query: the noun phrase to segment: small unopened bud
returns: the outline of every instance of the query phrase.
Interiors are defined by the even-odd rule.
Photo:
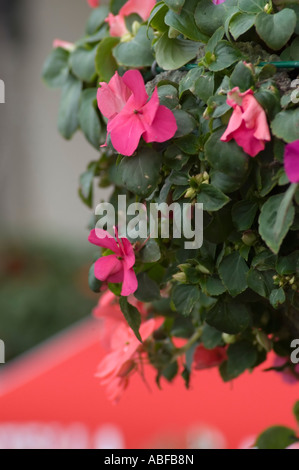
[[[272,7],[271,3],[267,3],[264,8],[264,12],[268,14],[270,14],[272,11]]]
[[[132,32],[134,36],[136,36],[141,26],[141,25],[138,21],[134,21],[132,25]]]
[[[187,281],[187,280],[186,276],[184,272],[179,272],[181,273],[177,273],[172,276],[174,280],[179,281],[177,282],[181,282],[183,283]]]
[[[231,335],[226,333],[223,333],[222,336],[223,341],[227,344],[233,344],[235,343],[237,339],[235,335]]]
[[[180,271],[184,272],[184,270],[190,268],[190,265],[186,263],[187,264],[182,264],[178,265],[178,267],[180,270]]]
[[[294,284],[295,280],[295,276],[294,276],[290,279],[289,280],[289,284],[292,285]]]
[[[186,191],[185,196],[185,198],[188,198],[193,199],[195,197],[197,193],[195,189],[191,188],[190,188]]]
[[[272,343],[271,341],[265,333],[261,331],[257,331],[256,334],[256,339],[259,344],[268,352],[270,352],[272,349]]]
[[[251,246],[256,242],[257,238],[256,234],[254,232],[250,231],[247,231],[243,233],[242,240],[245,245],[250,246]]]

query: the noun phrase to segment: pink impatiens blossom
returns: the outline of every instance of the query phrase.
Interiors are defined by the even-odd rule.
[[[113,283],[122,283],[122,287],[121,296],[128,296],[136,291],[138,286],[136,275],[133,268],[135,261],[135,255],[133,247],[127,238],[119,238],[116,230],[117,241],[107,232],[101,229],[91,230],[89,237],[89,242],[100,247],[111,250],[114,254],[102,257],[96,261],[94,269],[95,277],[101,281]]]
[[[298,140],[286,145],[284,155],[284,163],[285,171],[290,182],[293,183],[298,183],[299,181],[299,140]]]
[[[215,5],[218,5],[223,3],[227,0],[212,0]]]
[[[100,0],[87,0],[88,3],[90,7],[95,8],[97,8],[100,4]]]
[[[98,91],[97,97],[99,109],[108,120],[107,133],[110,134],[113,147],[122,155],[131,156],[137,148],[141,137],[147,142],[164,142],[172,138],[175,134],[177,130],[177,125],[176,120],[172,112],[167,107],[160,105],[157,88],[155,89],[151,98],[149,99],[141,73],[137,70],[130,70],[121,77],[116,72],[108,84],[104,82],[100,83],[101,87]]]
[[[72,51],[75,49],[75,45],[72,43],[58,39],[55,39],[53,42],[53,48],[59,48],[59,47],[66,50],[71,52]]]
[[[129,16],[134,13],[138,14],[145,22],[149,18],[151,11],[155,5],[156,1],[154,0],[128,0],[119,11],[118,15],[109,14],[106,21],[109,25],[110,29],[110,35],[113,37],[121,37],[128,33],[128,30],[125,23],[125,17]]]
[[[242,147],[244,151],[252,157],[254,157],[265,148],[265,141],[270,141],[271,138],[267,121],[266,115],[264,110],[253,95],[253,91],[250,89],[243,93],[240,93],[239,87],[236,87],[228,93],[227,104],[233,108],[233,113],[231,117],[227,128],[225,132],[221,137],[221,141],[227,142],[233,139]]]
[[[218,366],[227,359],[227,355],[225,347],[217,347],[213,349],[209,350],[205,348],[201,343],[196,349],[194,355],[194,370],[201,370],[210,368]]]
[[[143,351],[143,347],[130,328],[125,324],[120,324],[113,333],[111,340],[111,351],[102,361],[99,366],[97,375],[101,380],[102,385],[106,385],[108,398],[115,403],[118,402],[123,392],[128,385],[130,376],[132,372],[137,370],[141,357]],[[156,328],[156,321],[151,319],[142,324],[140,328],[140,334],[143,342],[147,340],[152,334]]]
[[[293,371],[290,367],[286,366],[282,371],[276,371],[281,374],[281,377],[284,382],[291,385],[294,384],[298,384],[299,380],[299,364],[295,364]],[[278,368],[283,366],[287,364],[288,362],[288,358],[286,357],[275,356],[273,367]]]

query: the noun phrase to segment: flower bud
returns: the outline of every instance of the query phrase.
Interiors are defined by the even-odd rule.
[[[194,199],[192,198],[196,197],[197,192],[196,191],[195,189],[191,188],[189,188],[185,194],[185,198],[187,198]]]
[[[235,343],[237,339],[235,335],[231,335],[226,333],[223,333],[222,336],[223,341],[227,344],[233,344]]]
[[[256,234],[253,232],[249,230],[245,232],[244,231],[242,238],[243,243],[248,246],[252,246],[256,242],[257,238]]]
[[[186,276],[184,272],[180,272],[175,274],[171,277],[175,280],[182,283],[186,282],[187,280]]]

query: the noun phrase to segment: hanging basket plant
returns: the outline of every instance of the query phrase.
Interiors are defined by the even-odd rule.
[[[274,351],[277,358],[273,368],[295,381],[299,379],[299,355],[294,354],[294,339],[299,338],[299,246],[298,239],[299,217],[299,94],[299,7],[297,1],[237,0],[111,0],[109,8],[96,1],[89,2],[93,9],[87,24],[84,37],[72,44],[57,40],[43,70],[43,78],[50,87],[62,89],[58,126],[60,133],[69,140],[79,128],[96,151],[94,159],[80,177],[80,198],[92,211],[89,240],[95,247],[95,258],[89,278],[91,288],[101,295],[94,314],[103,319],[102,338],[108,348],[107,356],[100,365],[98,373],[114,402],[119,399],[133,373],[142,373],[144,360],[156,369],[158,385],[163,377],[170,381],[180,374],[187,385],[198,370],[218,366],[224,381],[229,381],[265,362],[269,352]],[[113,187],[110,205],[100,206],[93,193],[95,181],[100,188]],[[154,209],[159,205],[156,226],[150,224]]]

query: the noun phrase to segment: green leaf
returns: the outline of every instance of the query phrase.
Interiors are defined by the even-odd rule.
[[[285,257],[279,257],[276,264],[276,269],[279,275],[287,275],[296,273],[299,268],[299,252],[298,250]]]
[[[230,201],[230,199],[218,189],[209,184],[209,185],[205,184],[201,184],[199,188],[199,193],[197,197],[197,202],[203,204],[203,209],[207,211],[216,211],[220,209]]]
[[[206,349],[214,349],[214,348],[223,344],[222,336],[222,332],[211,326],[207,324],[205,324],[202,331],[201,340]]]
[[[60,48],[55,48],[51,53],[47,59],[43,67],[42,75],[43,79],[48,86],[54,88],[59,88],[63,86],[66,82],[68,78],[69,74],[69,60],[70,52]]]
[[[97,51],[97,46],[92,49],[88,49],[83,47],[78,47],[71,53],[70,58],[70,65],[75,76],[81,80],[90,83],[93,79],[96,73],[95,66],[95,59]]]
[[[214,93],[215,84],[214,83],[214,74],[209,72],[206,72],[202,75],[195,81],[194,86],[194,94],[201,99],[202,99],[206,104],[209,99]]]
[[[236,40],[243,34],[249,30],[254,25],[256,16],[255,14],[241,13],[242,12],[235,14],[232,18],[229,24],[229,30],[235,40]]]
[[[207,52],[213,53],[217,44],[222,40],[225,32],[223,26],[220,26],[213,34],[211,38],[209,40],[207,44],[205,49],[207,54]]]
[[[119,38],[112,37],[108,37],[103,39],[99,45],[97,51],[95,61],[96,70],[98,74],[101,81],[109,82],[114,74],[118,67],[117,63],[115,59],[112,54],[113,49],[119,42]]]
[[[247,341],[240,341],[230,345],[227,352],[228,358],[227,367],[227,371],[231,378],[235,378],[242,374],[246,370],[252,368],[255,364],[258,358],[257,351],[251,343]]]
[[[268,429],[261,434],[259,436],[255,444],[258,449],[264,449],[271,450],[280,449],[284,449],[292,444],[296,441],[296,435],[293,429],[282,426],[273,426]]]
[[[230,13],[232,7],[236,6],[238,4],[238,0],[227,0],[223,3],[218,5],[214,5],[210,0],[202,0],[198,2],[198,5],[195,11],[195,20],[197,25],[202,32],[207,35],[212,36],[217,29],[221,26],[223,26],[227,17]]]
[[[196,126],[196,122],[195,120],[190,114],[183,110],[179,109],[175,109],[173,112],[174,115],[176,120],[178,129],[174,137],[177,138],[182,137],[189,134],[194,130]]]
[[[269,285],[268,278],[260,271],[251,268],[247,275],[247,281],[249,288],[250,288],[261,296],[267,298],[268,298],[271,290],[271,286]],[[271,284],[273,284],[273,281],[271,276]]]
[[[254,257],[252,261],[252,267],[257,269],[261,271],[274,270],[276,262],[277,256],[268,250],[265,250]]]
[[[255,22],[256,30],[258,34],[261,38],[267,45],[269,47],[274,50],[280,50],[288,41],[294,32],[296,25],[297,21],[297,17],[295,12],[290,9],[286,8],[281,11],[272,15],[264,12],[259,13],[257,17]]]
[[[292,110],[282,111],[276,115],[274,120],[271,125],[271,129],[275,136],[280,138],[289,143],[299,139],[299,108]]]
[[[141,250],[140,255],[141,253],[141,259],[143,263],[155,263],[160,260],[161,256],[161,252],[158,244],[155,240],[151,239],[146,242],[145,247]]]
[[[150,148],[142,148],[138,150],[137,155],[123,158],[118,168],[124,185],[127,189],[140,196],[146,197],[154,191],[158,183],[161,165],[161,159],[160,155]]]
[[[186,37],[192,40],[196,41],[207,42],[209,37],[200,32],[195,22],[194,16],[195,4],[194,0],[186,0],[185,4],[178,14],[174,10],[169,10],[165,17],[165,23],[169,26],[173,28],[178,31]]]
[[[299,425],[299,401],[297,401],[294,406],[293,408],[293,412],[297,422]]]
[[[276,254],[278,253],[281,245],[293,222],[295,214],[295,210],[289,199],[290,193],[286,193],[273,196],[269,198],[262,208],[259,219],[259,233],[269,248]]]
[[[128,42],[122,42],[117,45],[113,50],[113,54],[118,64],[129,67],[144,67],[151,66],[154,60],[152,49],[153,31],[151,30],[147,31],[147,26],[143,25],[145,26],[141,26],[137,33],[136,37],[132,40]]]
[[[90,88],[85,90],[84,90],[81,96],[81,101],[79,111],[79,121],[81,129],[89,142],[98,150],[100,145],[101,129],[101,124],[99,116],[97,110],[97,88]]]
[[[215,60],[209,64],[209,69],[213,71],[213,72],[217,72],[225,69],[241,59],[243,54],[238,50],[227,41],[220,41],[217,45],[214,50]]]
[[[82,85],[81,81],[72,75],[69,75],[68,79],[63,87],[59,111],[58,120],[58,127],[59,131],[64,138],[70,139],[78,128],[79,126],[79,121],[78,116],[81,94]]]
[[[142,342],[142,339],[139,332],[140,327],[141,323],[141,316],[138,310],[133,306],[129,303],[126,297],[120,297],[119,303],[120,305],[121,310],[128,324],[133,331],[139,341]]]
[[[226,174],[231,182],[235,184],[235,188],[240,187],[248,171],[248,157],[244,152],[234,141],[226,142],[221,142],[220,139],[224,131],[222,128],[213,133],[205,145],[205,153],[206,157],[213,169]]]
[[[172,109],[176,108],[179,104],[178,94],[177,90],[174,86],[170,85],[162,85],[158,87],[158,93],[160,105],[166,106],[170,109]]]
[[[196,57],[199,51],[199,43],[188,40],[180,39],[170,39],[167,33],[164,33],[157,42],[155,46],[156,48],[156,59],[159,66],[165,70],[173,70],[177,69],[181,67]]]
[[[164,0],[166,5],[173,10],[177,12],[179,12],[184,5],[185,4],[185,0]]]
[[[211,296],[217,296],[223,294],[226,290],[226,289],[223,285],[221,280],[213,277],[209,276],[206,281],[205,288],[207,294]]]
[[[263,12],[265,7],[267,3],[267,0],[239,0],[239,9],[244,12],[249,13],[258,13]]]
[[[194,94],[195,92],[195,83],[198,78],[202,76],[202,73],[204,69],[201,67],[195,67],[197,68],[193,68],[180,80],[179,87],[179,97],[181,98],[182,94],[186,91],[189,91]]]
[[[100,292],[102,286],[102,282],[95,277],[94,271],[94,267],[95,265],[93,264],[90,269],[89,272],[88,279],[89,287],[93,292],[98,293]]]
[[[160,291],[159,287],[157,283],[148,277],[147,273],[141,273],[137,275],[138,284],[138,288],[134,295],[139,301],[144,302],[151,302],[160,298]]]
[[[242,62],[239,62],[234,69],[234,70],[230,78],[230,82],[231,88],[238,87],[239,87],[241,91],[245,91],[254,86],[254,78],[251,69]]]
[[[94,9],[93,10],[90,16],[86,26],[86,34],[91,35],[92,35],[97,32],[97,31],[104,23],[109,13],[109,10],[107,6],[101,6],[101,7]]]
[[[249,269],[244,259],[240,256],[238,252],[234,252],[223,259],[219,267],[219,273],[223,283],[229,292],[233,297],[243,292],[248,287],[247,280],[247,274]]]
[[[274,308],[278,308],[279,305],[284,303],[286,299],[286,297],[284,291],[282,287],[278,288],[280,289],[274,289],[271,293],[269,299],[269,300],[271,304]]]
[[[230,301],[229,303],[221,301],[219,301],[208,313],[206,320],[207,323],[211,326],[222,332],[230,334],[235,334],[239,333],[243,331],[250,326],[251,322],[251,316],[249,311],[246,305],[244,304]]]
[[[168,31],[168,28],[164,20],[165,16],[168,11],[168,9],[167,4],[166,6],[164,2],[159,2],[154,7],[148,20],[148,25],[153,27],[156,30],[164,33],[164,32]]]
[[[172,300],[177,311],[185,316],[190,315],[196,303],[200,299],[200,294],[199,290],[196,286],[184,285],[176,285],[172,292]]]
[[[92,208],[93,198],[93,181],[98,167],[98,163],[96,162],[92,162],[89,166],[86,172],[82,173],[80,177],[80,184],[79,193],[83,201],[88,207]]]
[[[246,200],[244,200],[236,203],[233,207],[232,212],[232,216],[233,222],[238,231],[248,230],[252,225],[254,221],[258,208],[258,203]]]

